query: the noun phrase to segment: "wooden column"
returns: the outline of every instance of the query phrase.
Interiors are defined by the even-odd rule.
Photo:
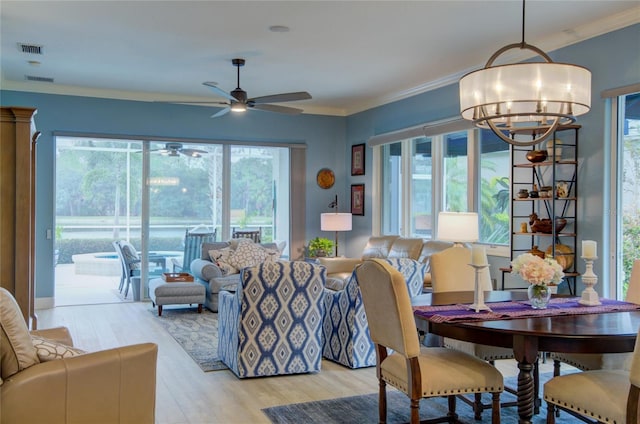
[[[33,119],[37,109],[18,107],[1,107],[0,113],[0,286],[11,292],[17,300],[28,326],[34,330],[38,324],[34,306],[35,296],[34,276],[35,271],[35,144],[39,133],[35,131]]]

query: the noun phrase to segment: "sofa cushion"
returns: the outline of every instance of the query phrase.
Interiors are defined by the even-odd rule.
[[[316,259],[318,263],[326,268],[327,275],[331,274],[344,273],[348,273],[347,278],[349,278],[354,268],[362,262],[362,260],[358,258],[351,258],[339,257],[335,258],[331,257],[320,257]]]
[[[416,260],[420,257],[421,250],[422,250],[424,241],[420,238],[405,238],[399,237],[395,239],[387,256],[389,258],[408,258]]]
[[[23,316],[17,303],[12,295],[5,288],[0,288],[0,378],[5,379],[31,366],[40,363],[29,332]]]
[[[80,349],[73,347],[42,337],[32,335],[32,343],[35,348],[40,362],[44,362],[81,355],[87,353]]]
[[[375,258],[384,258],[388,257],[391,247],[392,243],[399,237],[392,235],[390,236],[386,236],[370,237],[363,251],[362,259]]]
[[[219,250],[230,246],[230,243],[226,242],[209,242],[205,243],[202,243],[201,248],[201,259],[206,260],[210,260],[209,251],[212,250]]]

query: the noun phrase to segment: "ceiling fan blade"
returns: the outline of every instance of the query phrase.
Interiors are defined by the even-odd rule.
[[[266,111],[287,114],[292,115],[296,115],[301,114],[304,110],[295,108],[277,105],[267,104],[257,104],[249,107],[252,107],[250,108]]]
[[[211,104],[224,105],[228,105],[229,103],[228,102],[212,101],[197,101],[183,100],[185,101],[178,100],[175,100],[171,101],[153,101],[156,103],[163,103],[180,104],[184,104],[188,105],[191,104],[195,105],[202,104]]]
[[[205,154],[207,153],[207,152],[203,150],[195,149],[184,148],[179,150],[179,153],[189,157],[200,157]]]
[[[237,100],[232,96],[220,88],[212,82],[203,82],[203,86],[204,85],[208,87],[218,95],[222,97],[224,97],[230,100]]]
[[[293,92],[289,93],[286,93],[271,95],[264,96],[248,99],[248,103],[260,104],[263,103],[270,103],[285,102],[303,100],[312,99],[311,95],[307,92]]]
[[[230,107],[228,106],[219,111],[210,117],[212,118],[216,118],[222,116],[226,114],[230,111]]]

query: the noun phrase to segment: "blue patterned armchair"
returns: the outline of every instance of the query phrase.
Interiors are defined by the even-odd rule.
[[[325,280],[325,268],[302,261],[274,261],[243,269],[238,288],[234,294],[223,290],[219,294],[219,337],[218,352],[220,359],[240,378],[316,372],[321,370],[322,348],[322,321],[324,305],[322,299]]]
[[[351,368],[358,368],[376,365],[375,347],[370,337],[366,316],[358,284],[355,269],[344,289],[337,291],[325,288],[324,293],[323,344],[323,357]],[[395,258],[391,259],[382,259],[402,273],[408,286],[410,296],[414,297],[422,293],[426,265],[415,260],[407,258]]]

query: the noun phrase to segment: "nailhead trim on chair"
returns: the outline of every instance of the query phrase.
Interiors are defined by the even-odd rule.
[[[608,418],[597,415],[591,412],[575,406],[570,404],[566,402],[563,402],[548,396],[544,396],[544,400],[565,409],[576,412],[582,415],[588,416],[606,424],[625,424],[623,423],[619,423],[614,420],[611,420]]]

